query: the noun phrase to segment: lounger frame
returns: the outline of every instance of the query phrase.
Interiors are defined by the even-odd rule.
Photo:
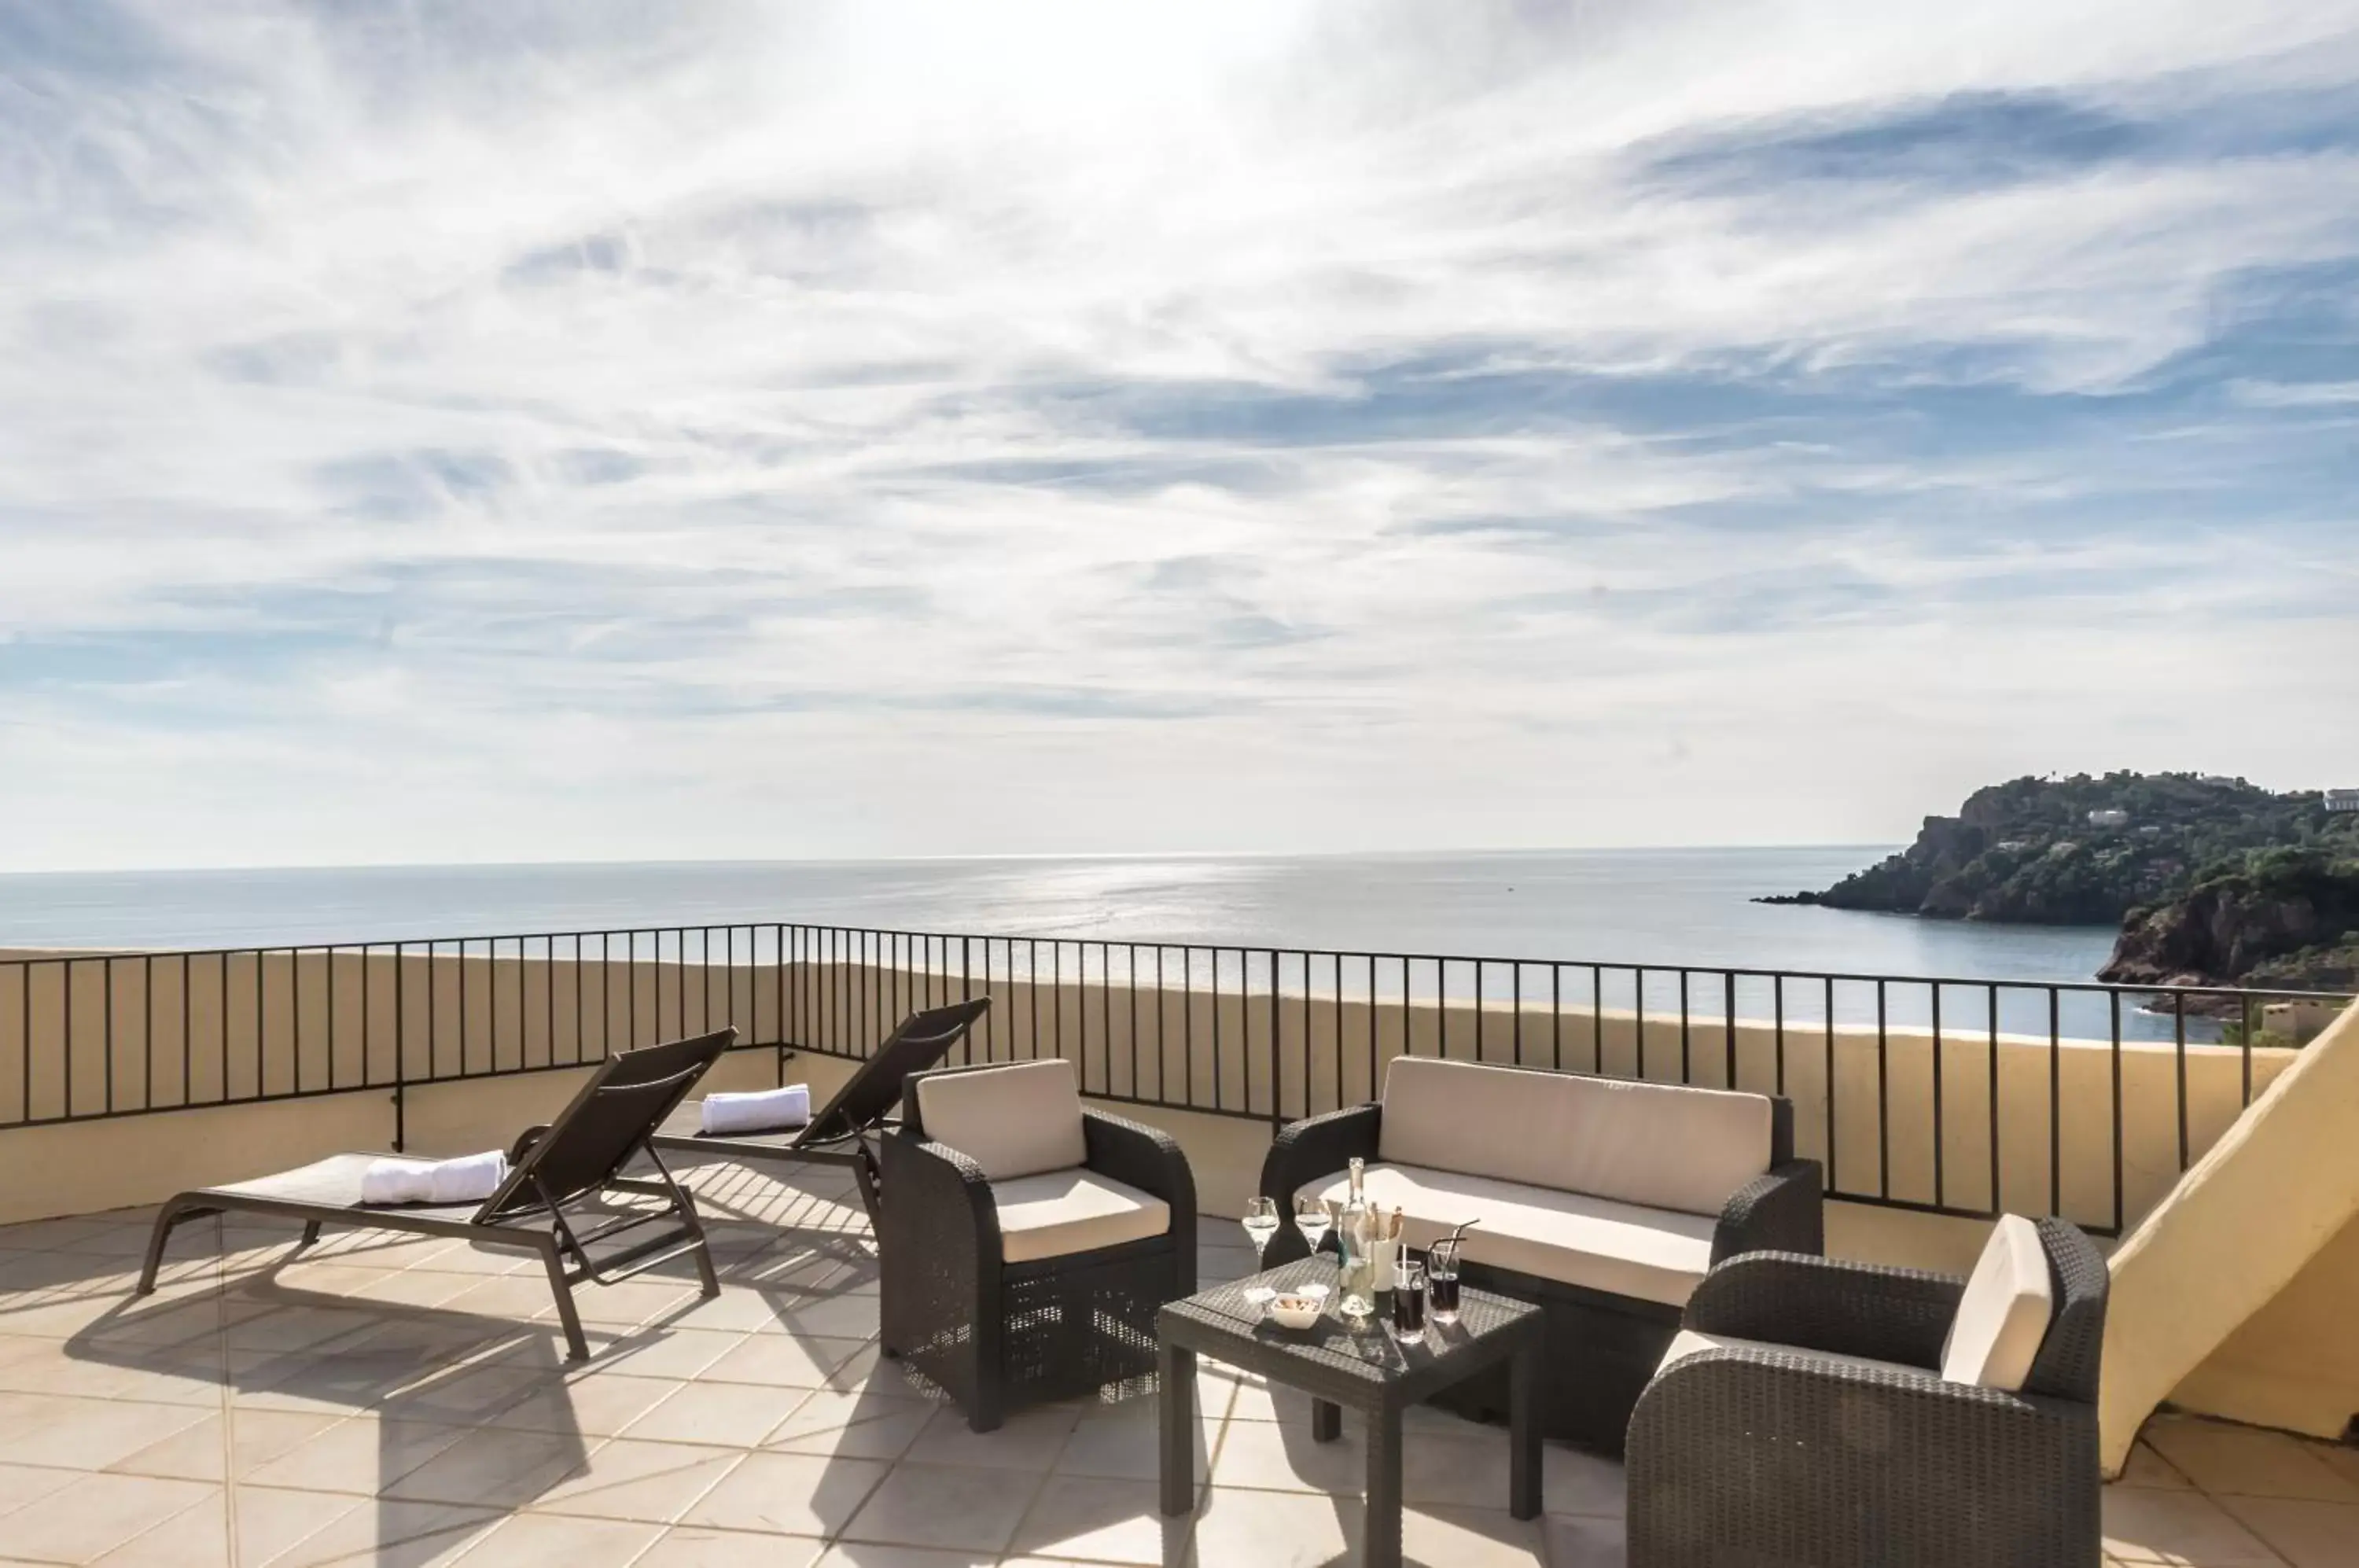
[[[357,1190],[360,1173],[380,1155],[348,1154],[256,1181],[182,1192],[162,1205],[151,1235],[136,1293],[152,1293],[169,1236],[179,1224],[201,1216],[235,1211],[299,1220],[304,1227],[290,1259],[315,1244],[325,1225],[440,1236],[538,1256],[548,1275],[571,1361],[590,1355],[571,1290],[578,1282],[613,1284],[682,1258],[693,1259],[704,1298],[718,1295],[719,1283],[692,1197],[672,1176],[654,1147],[652,1129],[679,1104],[735,1038],[734,1028],[618,1054],[601,1064],[561,1115],[545,1127],[527,1129],[514,1147],[509,1178],[482,1204],[366,1206],[329,1194]],[[609,1193],[659,1198],[663,1207],[634,1209],[577,1224],[577,1211]],[[649,1225],[658,1231],[593,1258],[591,1248]],[[625,1167],[643,1157],[653,1169],[652,1178],[624,1175]],[[306,1177],[320,1196],[305,1196]]]
[[[712,1135],[658,1130],[651,1140],[656,1148],[745,1161],[796,1160],[852,1167],[872,1227],[881,1223],[882,1172],[874,1138],[896,1127],[905,1083],[910,1076],[934,1068],[988,1010],[988,996],[909,1013],[806,1126],[788,1138],[757,1135]]]

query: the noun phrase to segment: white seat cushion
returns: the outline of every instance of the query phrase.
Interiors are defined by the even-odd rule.
[[[993,1182],[1081,1166],[1087,1157],[1081,1101],[1071,1062],[1060,1057],[980,1069],[933,1073],[917,1080],[918,1107],[925,1138],[946,1146],[972,1159]]]
[[[1461,1171],[1653,1207],[1716,1216],[1735,1191],[1770,1169],[1774,1114],[1771,1100],[1758,1094],[1405,1056],[1394,1059],[1386,1073],[1378,1154],[1388,1164]]]
[[[1923,1368],[1873,1358],[1779,1345],[1683,1329],[1676,1335],[1657,1369],[1657,1376],[1684,1358],[1706,1350],[1727,1348],[1749,1348],[1783,1351],[1819,1361],[1864,1369],[1903,1373],[1928,1379],[1934,1376]]]
[[[1405,1237],[1413,1247],[1426,1247],[1464,1221],[1479,1218],[1480,1224],[1466,1233],[1463,1255],[1470,1260],[1615,1294],[1682,1306],[1710,1268],[1715,1222],[1712,1218],[1578,1193],[1414,1166],[1382,1164],[1365,1169],[1369,1203],[1387,1213],[1397,1207],[1403,1211]],[[1348,1190],[1346,1178],[1305,1188],[1304,1192],[1341,1202]]]
[[[1943,1347],[1940,1375],[1948,1380],[2011,1391],[2022,1388],[2046,1334],[2053,1312],[2053,1294],[2046,1254],[2034,1223],[2020,1215],[2008,1214],[1999,1219],[1970,1278]]]
[[[1170,1219],[1169,1205],[1148,1193],[1083,1169],[1070,1169],[993,1182],[990,1189],[1001,1228],[1004,1262],[1016,1263],[1090,1251],[1169,1233]]]

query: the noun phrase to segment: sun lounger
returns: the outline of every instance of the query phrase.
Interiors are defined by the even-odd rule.
[[[153,1231],[136,1293],[150,1293],[171,1230],[184,1220],[230,1211],[277,1215],[305,1223],[298,1253],[316,1241],[323,1225],[423,1234],[530,1252],[542,1258],[571,1359],[586,1359],[589,1352],[571,1290],[579,1280],[610,1284],[687,1256],[694,1260],[705,1297],[718,1294],[718,1282],[691,1198],[672,1178],[653,1148],[653,1130],[673,1112],[734,1039],[734,1029],[621,1053],[603,1062],[560,1116],[517,1139],[507,1178],[483,1203],[370,1205],[362,1203],[363,1179],[381,1155],[343,1153],[272,1176],[181,1192],[162,1206]],[[663,1207],[598,1211],[591,1206],[610,1194],[663,1199]],[[622,1173],[640,1155],[653,1165],[653,1179]],[[626,1233],[653,1226],[655,1233],[621,1242]]]
[[[988,1009],[987,996],[909,1014],[805,1127],[769,1133],[703,1134],[699,1102],[685,1103],[671,1114],[653,1139],[656,1148],[748,1160],[801,1160],[853,1167],[872,1225],[879,1214],[878,1166],[869,1138],[892,1125],[907,1078],[937,1065]]]

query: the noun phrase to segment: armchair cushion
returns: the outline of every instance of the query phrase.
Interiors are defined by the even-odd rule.
[[[2036,1225],[2019,1214],[2000,1217],[1969,1279],[1941,1351],[1940,1374],[1947,1380],[2010,1391],[2020,1390],[2028,1377],[2053,1316],[2054,1303],[2048,1258]]]
[[[1164,1200],[1085,1169],[1072,1168],[991,1182],[990,1193],[997,1213],[1004,1262],[1013,1264],[1096,1250],[1167,1234],[1172,1216]]]
[[[978,1069],[928,1073],[912,1081],[925,1138],[964,1153],[994,1183],[1083,1165],[1087,1155],[1081,1101],[1071,1062],[1060,1058],[1044,1059]]]
[[[1923,1368],[1870,1357],[1818,1350],[1804,1350],[1757,1341],[1707,1334],[1692,1329],[1683,1329],[1676,1335],[1657,1370],[1658,1376],[1687,1357],[1705,1351],[1723,1349],[1769,1352],[1806,1357],[1812,1362],[1908,1377],[1923,1382],[1932,1376]]]
[[[1393,1060],[1386,1079],[1378,1152],[1387,1163],[1461,1172],[1687,1214],[1717,1216],[1733,1194],[1772,1165],[1775,1110],[1771,1098],[1759,1094],[1405,1056]]]
[[[1465,1235],[1464,1256],[1468,1260],[1593,1290],[1676,1306],[1684,1302],[1711,1268],[1716,1219],[1531,1185],[1414,1166],[1379,1164],[1365,1169],[1368,1202],[1381,1210],[1402,1209],[1405,1237],[1413,1247],[1427,1247],[1466,1220],[1480,1219]],[[1347,1191],[1348,1178],[1310,1183],[1303,1192],[1340,1202]]]

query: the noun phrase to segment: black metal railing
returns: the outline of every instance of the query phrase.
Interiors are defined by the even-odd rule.
[[[2290,1059],[2288,1048],[2350,998],[2339,995],[1740,969],[1045,937],[978,936],[777,922],[173,953],[58,953],[0,960],[0,1129],[375,1091],[388,1091],[396,1148],[405,1141],[413,1096],[436,1085],[577,1067],[652,1041],[734,1023],[742,1051],[860,1058],[909,1009],[988,992],[996,1004],[960,1052],[962,1061],[1068,1056],[1092,1097],[1140,1106],[1283,1123],[1379,1094],[1383,1062],[1403,1051],[1789,1094],[1802,1152],[1823,1160],[1831,1195],[1851,1202],[1964,1217],[2013,1210],[2059,1214],[2111,1235],[2159,1197]]]

